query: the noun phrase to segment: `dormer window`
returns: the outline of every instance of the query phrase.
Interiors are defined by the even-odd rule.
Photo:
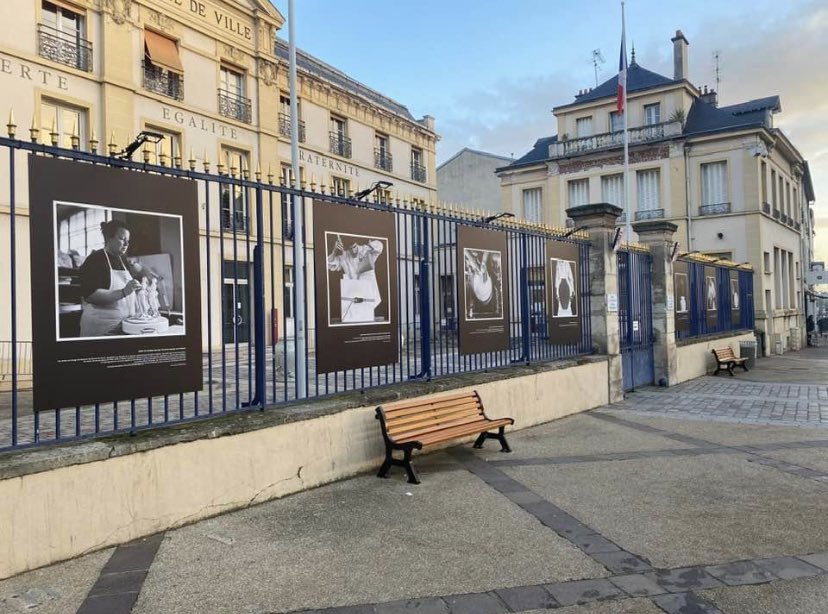
[[[576,121],[576,133],[578,138],[593,136],[592,117],[590,116],[588,117],[578,118]]]
[[[661,122],[660,109],[660,103],[653,103],[655,104],[644,105],[644,125],[653,125],[657,124]]]

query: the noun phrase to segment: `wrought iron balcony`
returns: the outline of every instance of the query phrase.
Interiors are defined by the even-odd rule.
[[[289,114],[279,113],[278,122],[279,120],[279,131],[281,135],[290,138],[291,136],[291,117]],[[305,123],[301,118],[298,122],[298,142],[305,142],[306,138],[306,132]]]
[[[623,131],[617,131],[586,137],[562,140],[549,145],[549,158],[558,158],[623,147]],[[682,124],[678,120],[628,129],[628,143],[632,145],[669,138],[681,135],[682,131]]]
[[[655,219],[664,218],[664,209],[653,209],[651,210],[641,210],[635,212],[635,220],[638,221]]]
[[[393,163],[392,155],[386,149],[374,148],[374,160],[375,168],[381,169],[390,172],[392,171]]]
[[[772,217],[775,219],[780,219],[781,213],[779,209],[774,208],[773,210]]]
[[[249,124],[252,120],[252,104],[250,99],[242,96],[234,92],[220,89],[218,92],[218,105],[219,113],[224,116],[233,119]]]
[[[802,226],[800,222],[796,222],[795,221],[794,226],[797,231],[801,231]]]
[[[352,158],[352,147],[350,138],[340,133],[331,131],[329,132],[330,152],[345,158]]]
[[[762,202],[762,211],[767,214],[770,214],[771,210],[771,205],[767,202]]]
[[[721,203],[705,205],[701,205],[699,209],[699,215],[702,216],[722,214],[726,214],[731,212],[731,203],[727,202],[725,203]]]
[[[426,181],[426,167],[420,164],[411,163],[411,179],[418,182],[425,183]]]
[[[145,60],[143,66],[143,85],[144,89],[178,100],[183,100],[184,95],[183,88],[183,77],[176,73],[161,68]]]
[[[58,30],[46,24],[38,24],[38,43],[39,55],[53,61],[87,72],[92,71],[92,45],[89,41],[71,33]]]

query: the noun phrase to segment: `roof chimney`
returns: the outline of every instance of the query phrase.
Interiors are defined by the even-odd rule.
[[[674,46],[674,80],[682,80],[688,78],[688,51],[689,43],[681,31],[677,29],[675,36],[671,39]]]
[[[706,84],[700,92],[699,99],[704,102],[710,104],[716,108],[718,103],[717,99],[717,95],[716,91],[711,88],[709,90]]]

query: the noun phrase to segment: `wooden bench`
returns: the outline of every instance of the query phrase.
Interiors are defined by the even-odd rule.
[[[385,479],[392,464],[406,469],[409,483],[420,484],[411,464],[411,455],[413,450],[479,433],[474,448],[481,448],[485,440],[490,438],[500,440],[503,453],[511,451],[505,437],[504,427],[515,423],[512,418],[489,419],[485,414],[481,400],[477,391],[452,394],[425,400],[405,400],[376,408],[376,417],[380,422],[385,448],[385,459],[377,475]],[[403,451],[403,460],[392,457],[393,450]],[[497,429],[497,433],[488,432]]]
[[[717,375],[722,370],[726,370],[731,376],[735,376],[733,370],[735,366],[741,366],[745,371],[749,371],[746,363],[748,357],[736,357],[731,347],[726,347],[724,348],[720,348],[712,349],[712,352],[717,362],[717,367],[713,375]]]

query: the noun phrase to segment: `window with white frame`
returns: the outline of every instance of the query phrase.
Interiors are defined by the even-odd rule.
[[[251,102],[245,95],[245,74],[225,66],[220,66],[220,83],[218,95],[219,113],[230,118],[247,123],[251,123]]]
[[[284,294],[284,314],[286,318],[292,318],[294,310],[293,308],[294,296],[294,270],[293,266],[285,266],[284,271],[284,278],[283,282]]]
[[[612,111],[609,115],[609,128],[610,132],[618,132],[623,130],[623,115],[616,111]]]
[[[569,206],[572,207],[589,204],[589,180],[585,178],[586,179],[572,180],[568,182],[568,194]]]
[[[623,208],[624,206],[624,183],[622,174],[615,174],[611,175],[606,175],[601,177],[601,193],[602,202],[608,203]]]
[[[727,191],[727,165],[726,161],[701,164],[701,171],[702,205],[705,206],[723,204],[728,202]]]
[[[523,216],[526,221],[538,223],[542,221],[542,188],[523,189]]]
[[[644,105],[644,121],[645,125],[652,125],[657,124],[661,122],[660,109],[660,103],[653,103],[655,104]]]
[[[41,100],[40,119],[41,141],[48,144],[52,143],[53,135],[57,140],[57,145],[64,148],[72,148],[72,135],[78,136],[79,144],[86,144],[87,124],[87,111],[64,103],[59,100]]]
[[[590,116],[588,117],[578,118],[576,121],[576,134],[578,138],[584,137],[588,137],[593,135],[592,117]]]
[[[157,143],[145,145],[149,150],[149,163],[158,165],[167,166],[173,165],[176,159],[181,157],[181,134],[168,131],[163,129],[148,125],[146,129],[164,136]]]
[[[234,232],[245,232],[248,227],[246,194],[244,188],[237,184],[221,184],[221,201],[222,227],[226,230],[230,230]],[[221,161],[229,173],[239,177],[244,170],[249,170],[249,154],[244,151],[223,147],[221,151]]]
[[[636,175],[637,187],[637,199],[638,211],[651,211],[661,209],[660,198],[660,173],[659,169],[637,171]]]
[[[338,196],[345,197],[349,195],[350,188],[350,184],[349,180],[339,177],[334,176],[332,179],[332,190],[333,194]]]
[[[39,53],[42,57],[88,72],[92,67],[92,51],[91,44],[85,39],[86,21],[85,10],[66,2],[51,2],[47,0],[43,0],[41,5],[42,9],[42,23],[38,25]]]

